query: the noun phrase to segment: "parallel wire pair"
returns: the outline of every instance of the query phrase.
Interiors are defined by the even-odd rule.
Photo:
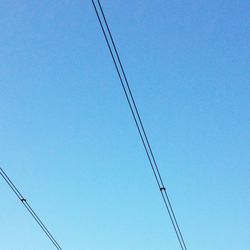
[[[8,185],[12,190],[28,211],[49,239],[58,250],[62,250],[62,249],[58,243],[41,220],[35,212],[31,207],[27,201],[19,191],[7,175],[1,167],[0,170],[0,174]]]
[[[165,186],[164,184],[150,144],[146,133],[136,104],[129,84],[117,49],[110,29],[105,15],[101,4],[99,0],[97,0],[97,4],[95,3],[96,1],[92,0],[92,3],[94,8],[100,25],[106,42],[114,64],[116,70],[118,75],[130,109],[138,131],[141,140],[151,167],[159,189],[166,208],[172,224],[179,243],[182,250],[187,250],[186,245],[179,226]]]

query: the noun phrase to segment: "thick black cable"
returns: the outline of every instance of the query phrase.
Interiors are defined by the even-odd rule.
[[[19,191],[14,184],[7,175],[1,167],[0,169],[0,174],[8,185],[12,190],[28,211],[33,218],[37,223],[49,239],[58,250],[62,250],[62,249],[58,243],[41,220],[39,217],[32,208],[27,201]]]
[[[99,21],[101,27],[107,44],[117,71],[130,108],[143,144],[145,150],[150,163],[152,169],[163,199],[165,205],[167,209],[169,215],[176,234],[179,242],[182,249],[187,249],[180,229],[175,215],[165,187],[157,164],[153,153],[147,136],[136,104],[131,90],[128,81],[122,64],[112,36],[111,32],[101,5],[100,1],[98,0],[98,5],[111,41],[118,63],[118,65],[116,61],[110,44],[104,28],[99,14],[95,4],[93,0],[92,1],[93,5]],[[126,88],[125,86],[121,75],[123,75],[124,80],[125,78]],[[121,74],[119,70],[118,66],[119,64],[122,73]]]

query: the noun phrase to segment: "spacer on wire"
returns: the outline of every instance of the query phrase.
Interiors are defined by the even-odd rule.
[[[159,188],[161,189],[160,190],[161,192],[166,190],[164,186]]]

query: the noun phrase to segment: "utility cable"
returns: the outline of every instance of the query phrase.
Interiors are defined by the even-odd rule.
[[[0,174],[8,185],[12,190],[25,207],[33,218],[37,223],[49,239],[58,250],[62,250],[62,249],[58,243],[49,231],[41,220],[32,208],[27,201],[19,191],[7,175],[1,167],[0,170]]]
[[[186,245],[184,240],[178,223],[171,203],[163,181],[156,161],[150,144],[146,133],[135,101],[129,84],[117,49],[110,29],[100,1],[98,0],[96,5],[94,0],[92,2],[94,8],[100,25],[106,42],[121,83],[124,92],[128,103],[140,137],[144,147],[145,151],[153,172],[155,178],[162,197],[176,234],[177,238],[182,250],[187,250]]]

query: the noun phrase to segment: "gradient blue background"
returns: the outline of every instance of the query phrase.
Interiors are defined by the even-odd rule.
[[[178,244],[144,152],[90,1],[49,0],[39,1],[2,0],[0,11],[0,163],[64,249],[77,250],[146,250],[179,249]],[[109,0],[102,3],[112,30],[143,120],[186,241],[188,250],[250,250],[250,242],[250,51],[250,1],[171,1],[133,1]],[[44,250],[55,249],[5,183],[0,179],[0,250]]]

